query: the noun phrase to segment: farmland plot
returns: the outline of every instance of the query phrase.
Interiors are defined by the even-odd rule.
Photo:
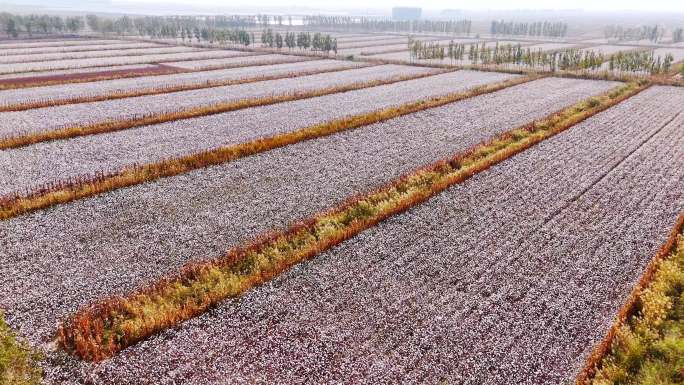
[[[266,55],[257,55],[245,57],[229,57],[223,58],[201,59],[178,62],[174,62],[172,61],[163,63],[171,66],[193,70],[198,70],[210,68],[215,68],[235,66],[263,65],[311,60],[309,57],[301,56],[274,54],[268,54]]]
[[[70,40],[47,41],[23,42],[0,43],[0,50],[8,49],[25,48],[59,47],[82,45],[93,45],[116,44],[127,43],[126,41],[109,39],[102,39],[98,40],[94,39],[76,39]]]
[[[456,92],[487,83],[498,82],[516,77],[505,74],[464,71],[449,73],[337,94],[241,110],[221,114],[136,128],[127,130],[60,141],[40,143],[32,146],[0,152],[0,163],[11,166],[0,171],[0,195],[20,191],[51,181],[103,171],[107,173],[135,163],[140,164],[198,152],[224,145],[236,144],[260,138],[296,130],[351,115],[365,113],[422,99]],[[575,92],[585,95],[590,83],[560,81],[549,84],[574,85]]]
[[[100,58],[120,56],[141,56],[157,54],[177,53],[188,52],[194,52],[197,50],[189,47],[162,47],[154,47],[108,50],[77,52],[73,53],[69,52],[63,53],[31,54],[22,55],[0,56],[0,64],[26,63],[31,62],[39,62],[55,60],[83,59],[94,58]]]
[[[526,49],[528,48],[532,51],[560,51],[578,47],[578,44],[556,43],[544,43],[531,45],[525,47]]]
[[[379,47],[391,45],[402,44],[407,44],[409,38],[405,37],[398,37],[396,38],[391,38],[384,40],[378,40],[357,42],[341,43],[338,42],[338,50],[346,50],[355,48],[372,47]],[[431,40],[430,38],[425,40]]]
[[[11,112],[0,112],[0,133],[10,136],[24,132],[36,132],[53,130],[60,127],[79,126],[105,121],[130,119],[139,116],[182,110],[219,103],[284,94],[288,94],[351,84],[411,75],[436,73],[435,69],[413,67],[409,66],[387,65],[348,70],[331,73],[235,85],[120,99],[88,103],[73,104]]]
[[[397,43],[385,45],[375,46],[368,46],[353,48],[344,48],[338,49],[338,54],[344,55],[373,53],[377,51],[394,51],[403,49],[408,51],[408,41],[407,39],[402,43]],[[438,40],[434,39],[434,41],[425,40],[426,42],[435,43],[443,45],[448,45],[451,40]]]
[[[317,60],[311,61],[227,69],[154,76],[144,76],[131,79],[118,79],[86,83],[37,87],[22,89],[0,91],[0,105],[3,105],[42,100],[66,100],[80,97],[104,95],[150,89],[224,81],[259,78],[260,77],[285,75],[303,73],[316,70],[349,69],[366,66],[364,63],[335,60]]]
[[[643,49],[640,47],[623,46],[609,45],[597,45],[599,46],[594,46],[579,50],[583,52],[587,51],[591,51],[605,55],[607,60],[610,55],[612,55],[621,52],[626,52]]]
[[[670,54],[672,55],[674,59],[674,63],[680,62],[684,60],[684,49],[668,48],[660,48],[653,50],[653,52],[655,57],[661,56],[659,57],[664,58],[666,55]]]
[[[321,383],[334,383],[344,379],[363,379],[371,383],[427,383],[502,384],[519,383],[542,384],[571,382],[593,344],[602,337],[645,264],[653,256],[684,206],[684,168],[671,166],[684,161],[684,95],[680,89],[653,88],[451,189],[406,213],[393,218],[234,301],[227,301],[215,310],[127,350],[92,369],[98,381],[153,379],[160,382],[187,381],[218,383],[228,377],[238,382],[291,383],[306,379]],[[366,162],[349,173],[363,173],[374,164]],[[177,367],[179,362],[186,364],[182,369],[160,373],[159,368]]]
[[[354,35],[352,36],[343,36],[337,37],[338,43],[340,45],[348,43],[380,41],[402,37],[408,40],[408,36],[388,35]]]
[[[177,267],[189,259],[200,259],[219,254],[227,248],[271,228],[281,228],[292,221],[339,202],[350,195],[376,187],[408,171],[469,147],[496,134],[545,115],[592,94],[611,88],[615,83],[591,82],[576,80],[546,79],[321,139],[305,142],[227,164],[111,193],[0,223],[0,232],[7,241],[8,258],[16,262],[3,267],[7,276],[16,276],[14,269],[24,272],[22,281],[3,286],[1,306],[8,309],[8,320],[37,344],[53,331],[55,320],[95,297],[128,290],[132,287]],[[41,260],[47,262],[61,254],[60,267],[38,287],[33,283],[42,276],[40,264],[30,258],[33,246],[40,249]],[[80,289],[65,293],[54,285],[65,280],[78,283]],[[21,242],[30,233],[34,242]],[[95,275],[87,271],[95,268],[103,273]],[[85,259],[80,255],[93,255],[97,258]],[[57,239],[53,237],[52,232],[63,234]],[[62,296],[60,301],[53,301],[52,296]],[[44,221],[55,224],[51,226],[40,225]]]
[[[125,43],[123,42],[119,44],[86,45],[54,47],[15,48],[11,49],[0,49],[0,57],[5,56],[25,55],[36,54],[68,53],[69,52],[80,52],[104,50],[133,49],[131,48],[146,48],[161,47],[161,45],[154,43]]]
[[[409,63],[413,62],[418,63],[441,64],[460,64],[469,63],[469,60],[455,61],[450,60],[452,59],[446,58],[444,60],[438,59],[420,59],[420,60],[412,58],[408,50],[400,52],[386,53],[371,55],[364,56],[365,58],[397,61]]]
[[[0,74],[0,80],[15,79],[30,77],[53,76],[100,72],[127,70],[133,70],[158,67],[153,64],[133,64],[131,65],[126,65],[104,66],[83,68],[56,70],[48,70],[37,73],[18,73]]]
[[[250,55],[246,52],[223,50],[196,50],[191,52],[137,56],[128,56],[101,58],[61,60],[57,61],[5,64],[0,65],[0,74],[8,74],[68,69],[110,66],[116,66],[132,64],[145,64],[179,60],[198,60],[204,58],[225,58]]]

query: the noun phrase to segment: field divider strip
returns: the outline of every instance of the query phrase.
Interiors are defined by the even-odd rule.
[[[639,304],[643,294],[653,283],[656,278],[662,262],[667,260],[672,257],[677,250],[679,238],[684,239],[684,212],[679,217],[666,241],[647,265],[639,280],[630,293],[622,307],[619,310],[612,325],[603,339],[597,343],[585,362],[583,367],[577,376],[575,382],[576,385],[590,385],[602,363],[610,354],[618,338],[620,331],[628,322],[630,318],[636,316],[639,311]],[[684,240],[682,244],[684,247]]]
[[[357,82],[340,86],[334,86],[304,91],[287,92],[249,99],[240,99],[233,101],[202,105],[185,109],[154,114],[123,120],[106,120],[88,125],[67,127],[58,129],[7,137],[0,139],[0,150],[12,149],[27,146],[38,143],[113,132],[174,121],[185,120],[219,114],[244,109],[324,96],[392,84],[405,81],[418,79],[454,71],[437,70],[436,72],[431,72],[408,75],[395,76],[391,78],[361,82]]]
[[[201,262],[190,262],[175,273],[166,276],[127,295],[102,299],[83,307],[63,321],[57,331],[58,346],[84,360],[97,361],[110,357],[123,349],[166,329],[177,326],[182,322],[200,315],[227,298],[237,297],[249,289],[269,280],[298,263],[311,258],[392,216],[407,210],[491,167],[615,105],[647,88],[651,83],[643,82],[623,85],[565,108],[541,120],[532,122],[496,136],[463,152],[411,172],[375,190],[352,197],[338,206],[296,223],[284,231],[267,233],[250,242],[234,248],[221,257]]]
[[[0,220],[6,220],[25,213],[123,188],[177,175],[206,167],[220,164],[281,147],[392,119],[401,116],[486,94],[539,79],[541,77],[533,76],[509,79],[502,82],[483,85],[459,92],[412,102],[397,106],[325,122],[297,130],[227,146],[220,147],[202,152],[142,165],[131,166],[114,173],[80,177],[69,180],[53,182],[22,195],[12,194],[0,198]]]
[[[160,87],[155,87],[133,90],[123,90],[111,92],[99,95],[86,95],[60,99],[50,99],[40,100],[10,104],[0,106],[0,112],[13,112],[41,108],[65,105],[87,103],[161,94],[212,88],[252,83],[256,82],[308,76],[378,66],[377,64],[362,64],[357,67],[339,67],[305,71],[293,71],[281,74],[257,76],[249,78],[239,79],[219,80],[215,81],[209,80],[199,83],[172,85]]]

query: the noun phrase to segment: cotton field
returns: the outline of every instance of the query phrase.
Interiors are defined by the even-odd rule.
[[[92,16],[88,32],[40,37],[19,35],[0,40],[0,337],[6,332],[41,384],[567,384],[601,384],[616,359],[604,361],[621,341],[615,332],[651,306],[638,291],[655,279],[661,260],[676,252],[684,221],[684,86],[677,74],[684,56],[682,47],[664,43],[651,47],[594,36],[565,37],[560,21],[529,25],[497,22],[487,34],[462,33],[468,22],[426,20],[408,34],[401,22],[363,20],[365,30],[352,30],[353,19],[306,15],[304,26],[295,28],[274,20],[267,28],[187,29],[159,18],[165,29],[157,36],[97,33]],[[616,55],[646,50],[653,56],[629,56],[634,68],[614,70]],[[563,70],[547,61],[566,60]]]

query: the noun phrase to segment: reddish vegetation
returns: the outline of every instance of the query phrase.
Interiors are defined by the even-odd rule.
[[[156,64],[155,67],[151,67],[136,69],[117,70],[55,75],[38,75],[34,76],[0,79],[0,90],[43,86],[55,84],[70,83],[86,82],[143,76],[164,75],[187,72],[191,71],[162,64]]]

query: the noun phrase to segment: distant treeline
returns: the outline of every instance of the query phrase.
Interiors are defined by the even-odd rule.
[[[563,37],[566,36],[568,27],[566,23],[560,22],[550,22],[546,21],[532,22],[518,22],[499,20],[495,20],[491,22],[490,33],[493,35],[504,35],[527,36]]]
[[[673,41],[674,43],[678,43],[684,41],[684,29],[680,28],[678,28],[673,31]]]
[[[262,32],[261,39],[262,45],[279,49],[285,47],[289,49],[297,48],[302,49],[310,49],[316,51],[322,51],[328,53],[332,51],[337,55],[337,39],[332,38],[330,34],[326,35],[319,33],[312,34],[308,32],[286,32],[284,36],[280,32],[275,32],[271,29],[266,29]]]
[[[651,26],[629,27],[624,27],[620,25],[610,25],[604,28],[604,34],[607,39],[616,39],[620,41],[645,40],[649,40],[656,43],[664,36],[665,30],[657,25]]]
[[[425,32],[459,34],[469,34],[473,23],[469,20],[449,20],[445,21],[435,20],[424,20],[402,21],[374,18],[342,16],[334,16],[314,15],[303,17],[303,23],[305,26],[347,31],[378,32]]]
[[[53,34],[76,33],[82,30],[84,26],[83,18],[76,16],[63,18],[59,16],[45,15],[15,15],[3,11],[0,15],[0,30],[10,38],[17,38],[21,32],[31,36],[38,34]]]

